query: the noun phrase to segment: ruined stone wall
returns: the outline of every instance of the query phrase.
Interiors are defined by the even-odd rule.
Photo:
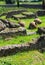
[[[0,57],[3,56],[5,56],[15,54],[18,52],[20,52],[32,50],[36,49],[45,48],[45,35],[42,36],[36,40],[35,40],[32,42],[27,43],[23,44],[12,45],[8,46],[0,47]],[[43,39],[42,40],[42,38],[43,38]]]

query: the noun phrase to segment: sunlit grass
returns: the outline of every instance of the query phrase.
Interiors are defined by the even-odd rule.
[[[5,1],[0,1],[0,5],[4,5],[5,3]]]
[[[30,51],[18,53],[14,55],[5,57],[0,58],[0,64],[3,65],[40,65],[38,64],[42,65],[45,65],[45,60],[44,56],[45,52],[44,54],[39,53],[36,49],[35,51]]]
[[[31,41],[33,38],[34,40],[34,36],[36,38],[40,36],[37,34],[32,34],[34,35],[26,36],[20,36],[12,37],[12,39],[10,40],[5,40],[0,38],[0,46],[2,46],[14,44],[21,44]],[[29,31],[37,31],[38,28],[31,30],[32,29],[28,29],[30,22],[34,21],[33,17],[32,19],[21,19],[22,22],[25,22],[25,28]],[[42,24],[36,26],[40,27],[44,27],[45,25],[45,16],[41,16],[43,17],[38,17],[42,20]],[[10,18],[9,20],[12,22],[17,22],[18,24],[18,21]],[[4,19],[6,17],[1,17]]]
[[[10,40],[8,40],[0,39],[0,46],[4,46],[14,44],[23,44],[32,40],[33,38],[34,40],[34,36],[36,38],[40,36],[35,34],[34,35],[28,36],[17,36],[13,38]]]
[[[38,52],[37,50],[32,50],[34,51],[20,52],[22,53],[19,52],[13,55],[5,57],[0,57],[0,65],[45,65],[45,52],[43,53]],[[22,44],[26,43],[30,41],[33,41],[31,40],[40,36],[39,34],[34,34],[30,36],[21,36],[11,37],[13,38],[9,40],[5,40],[4,38],[2,39],[1,35],[0,37],[0,46],[5,46],[15,44]],[[21,19],[22,22],[25,22],[25,28],[29,31],[36,31],[37,29],[38,28],[31,30],[28,29],[30,22],[34,21],[34,18],[31,19]],[[10,8],[8,8],[2,7],[4,8],[0,7],[0,14],[3,13],[8,12],[14,10],[25,9],[20,7],[19,9],[14,7]],[[41,16],[43,17],[38,17],[42,20],[42,24],[36,26],[40,27],[44,27],[45,25],[45,16]],[[28,11],[31,12],[35,12],[40,9],[31,9],[27,8]],[[12,22],[14,22],[18,23],[18,21],[13,19],[14,18],[9,18],[8,20]],[[4,16],[0,17],[2,19],[7,19],[5,18],[7,17]]]

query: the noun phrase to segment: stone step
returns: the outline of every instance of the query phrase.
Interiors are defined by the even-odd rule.
[[[9,36],[13,36],[22,35],[26,35],[26,29],[22,27],[18,27],[20,28],[7,28],[3,30],[0,32],[0,36],[5,36],[5,37]]]
[[[39,37],[41,38],[37,38],[38,39],[31,41],[33,42],[29,42],[24,44],[18,44],[6,46],[0,47],[0,57],[9,55],[16,54],[18,52],[22,52],[32,50],[36,49],[35,50],[37,49],[38,51],[40,49],[39,45],[44,43],[45,44],[44,42],[45,42],[44,38],[45,38],[45,35],[41,36]],[[45,51],[45,46],[44,44],[44,47],[41,47],[41,50],[44,51]],[[42,39],[42,37],[44,37],[43,40],[42,41],[39,39]],[[40,42],[39,43],[39,41],[40,41]]]
[[[31,12],[23,12],[22,14],[26,16],[28,17],[26,18],[35,18],[36,17],[35,13]]]
[[[5,17],[8,18],[12,17],[12,15],[20,14],[20,13],[28,11],[26,10],[13,10],[15,11],[8,12],[7,16]]]
[[[12,18],[17,19],[24,19],[28,18],[24,15],[19,15],[21,14],[17,15],[13,15]]]
[[[36,32],[28,32],[27,30],[27,36],[30,35],[36,34]]]
[[[38,16],[45,16],[45,10],[40,10],[36,12]]]

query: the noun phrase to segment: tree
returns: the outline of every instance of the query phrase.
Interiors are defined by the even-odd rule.
[[[17,7],[19,7],[19,0],[17,0]]]
[[[15,0],[5,0],[6,4],[14,4],[15,2]]]
[[[42,4],[44,10],[45,8],[45,0],[42,0]]]

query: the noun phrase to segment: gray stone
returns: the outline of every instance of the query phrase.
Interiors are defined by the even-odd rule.
[[[9,27],[9,23],[11,23],[7,20],[0,19],[6,26],[7,27]]]
[[[26,16],[28,17],[26,18],[35,18],[35,13],[31,12],[23,12],[22,14]]]
[[[39,27],[37,31],[37,33],[41,34],[45,34],[45,27]]]
[[[33,21],[37,24],[41,24],[43,22],[38,18],[37,18]]]
[[[26,29],[21,27],[17,28],[6,28],[0,32],[0,35],[6,37],[14,36],[19,35],[26,35]]]
[[[40,48],[43,52],[44,49],[45,52],[45,35],[41,35],[38,39],[36,39],[31,42],[30,42],[23,44],[18,44],[12,45],[1,47],[0,48],[0,57],[3,56],[5,56],[17,53],[17,52],[21,52],[24,51],[22,52],[27,51],[37,49],[39,50]]]
[[[25,27],[25,23],[23,22],[18,22],[18,25],[19,23],[21,27]]]
[[[12,28],[17,28],[21,26],[17,23],[11,22],[9,22],[9,27]]]
[[[6,27],[11,28],[16,28],[20,27],[20,25],[16,23],[12,22],[11,22],[7,20],[0,19],[6,26]]]
[[[33,29],[37,27],[35,23],[36,22],[31,22],[29,25],[29,29]]]
[[[19,35],[21,32],[21,35],[26,35],[27,33],[26,29],[23,27],[19,27],[18,29]]]
[[[0,31],[4,30],[6,26],[0,19]]]
[[[44,34],[40,36],[37,40],[36,44],[38,45],[38,49],[40,49],[45,48],[45,34]]]
[[[45,10],[39,10],[38,12],[37,10],[37,15],[40,16],[45,16]]]

